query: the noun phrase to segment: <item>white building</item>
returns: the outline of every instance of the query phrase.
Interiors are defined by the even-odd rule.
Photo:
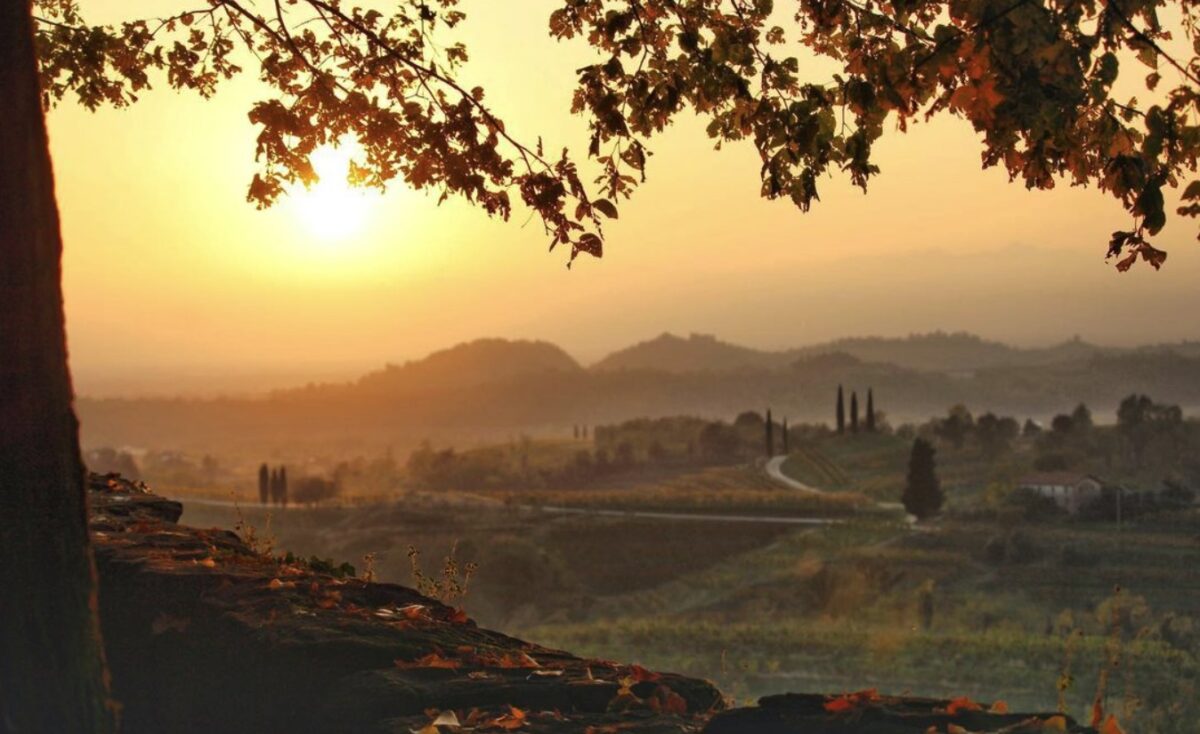
[[[1076,514],[1082,507],[1100,496],[1103,488],[1102,482],[1096,476],[1070,472],[1061,471],[1029,475],[1022,478],[1018,484],[1019,489],[1029,490],[1051,499],[1060,507],[1072,515]]]

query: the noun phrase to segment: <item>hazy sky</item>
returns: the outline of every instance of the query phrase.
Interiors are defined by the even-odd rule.
[[[209,102],[159,86],[132,109],[91,113],[67,103],[50,114],[50,130],[66,244],[65,285],[72,364],[80,393],[197,387],[285,377],[346,375],[483,335],[554,340],[583,361],[665,331],[714,333],[725,339],[761,347],[791,346],[848,335],[898,335],[935,329],[966,330],[1019,344],[1048,343],[1078,334],[1095,342],[1125,344],[1198,337],[1200,249],[1194,222],[1173,218],[1157,243],[1171,253],[1162,273],[1140,267],[1121,275],[1102,259],[1108,234],[1129,224],[1119,205],[1093,188],[1027,192],[999,170],[980,171],[978,138],[964,121],[944,118],[889,137],[876,148],[883,172],[866,196],[838,177],[820,182],[822,201],[809,213],[758,198],[760,161],[749,143],[714,151],[701,123],[690,119],[653,142],[648,182],[608,228],[607,256],[565,269],[565,253],[547,254],[545,234],[520,211],[506,224],[455,201],[444,205],[398,185],[357,205],[360,214],[322,222],[325,203],[285,201],[262,213],[243,200],[253,170],[254,129],[245,117],[250,103],[265,93],[250,73],[227,85]],[[487,87],[489,103],[518,135],[585,152],[586,128],[568,112],[574,69],[587,61],[586,49],[552,42],[545,31],[551,0],[506,3],[466,0],[463,33],[474,58],[461,79]],[[145,9],[163,15],[176,6],[159,1],[82,0],[96,20]]]

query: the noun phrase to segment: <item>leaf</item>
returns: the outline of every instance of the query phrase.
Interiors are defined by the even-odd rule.
[[[443,657],[439,652],[433,652],[413,661],[394,660],[394,665],[398,668],[406,669],[419,668],[452,669],[457,669],[460,665],[459,661]]]
[[[981,711],[983,707],[968,697],[963,696],[952,699],[946,707],[946,713],[950,715],[954,715],[962,711]]]
[[[516,730],[525,726],[527,722],[525,712],[517,707],[509,705],[510,712],[492,719],[481,721],[479,727],[480,729],[495,728],[508,731]]]
[[[1099,734],[1126,734],[1120,726],[1115,716],[1110,713],[1099,728]]]
[[[620,216],[615,205],[606,199],[598,199],[592,202],[592,206],[611,219],[616,219]]]
[[[873,688],[837,696],[825,701],[824,708],[828,713],[844,713],[865,704],[880,701],[881,697],[876,689]]]
[[[988,713],[997,714],[1006,714],[1009,712],[1009,708],[1006,702],[1002,700],[997,700],[988,708]]]
[[[631,677],[637,682],[653,681],[657,681],[661,679],[661,675],[657,673],[648,670],[640,665],[634,664],[629,667]]]
[[[455,728],[462,727],[456,713],[452,710],[448,710],[440,713],[431,723],[432,726],[443,726]]]

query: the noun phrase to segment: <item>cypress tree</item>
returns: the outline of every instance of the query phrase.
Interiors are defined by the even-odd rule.
[[[766,454],[768,458],[774,455],[774,447],[773,424],[772,417],[770,409],[768,409],[766,414],[765,427],[765,432]]]
[[[859,424],[859,419],[858,404],[856,392],[852,391],[850,403],[850,424],[851,432],[855,434],[858,432]]]
[[[269,499],[272,504],[278,504],[280,499],[279,490],[279,478],[277,469],[269,469]]]
[[[787,419],[785,418],[782,422],[782,452],[785,456],[790,453],[789,442],[789,432]]]
[[[285,467],[281,466],[279,470],[279,482],[281,502],[282,507],[286,507],[288,503],[288,489],[286,469]]]
[[[839,384],[837,393],[836,410],[836,428],[839,435],[844,434],[845,430],[845,414],[843,392],[843,388]]]
[[[270,499],[269,492],[269,471],[267,466],[264,462],[260,467],[258,474],[258,484],[260,500],[261,504],[266,505]]]
[[[876,429],[874,404],[873,403],[873,391],[870,387],[868,391],[866,411],[866,429],[868,433],[874,433]]]
[[[935,455],[936,451],[931,443],[921,438],[916,438],[913,444],[910,459],[906,485],[901,499],[906,511],[920,519],[924,519],[937,513],[945,500],[936,471]]]

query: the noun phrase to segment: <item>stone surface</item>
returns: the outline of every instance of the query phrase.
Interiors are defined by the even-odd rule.
[[[1079,726],[1071,718],[1052,714],[998,713],[1000,707],[961,699],[953,701],[908,697],[881,696],[872,690],[838,696],[803,694],[788,694],[764,697],[757,707],[734,709],[716,713],[703,730],[703,734],[1050,734],[1083,734],[1094,730]]]
[[[454,710],[465,720],[475,708],[479,728],[503,730],[519,714],[521,731],[601,732],[620,724],[620,731],[672,734],[698,731],[713,711],[723,708],[722,695],[708,682],[605,661],[584,659],[480,628],[462,612],[401,586],[338,577],[301,563],[287,563],[255,551],[230,531],[179,526],[180,504],[154,496],[139,484],[93,475],[90,484],[90,515],[100,582],[100,609],[115,695],[122,704],[125,733],[406,732],[424,727],[440,712]]]

